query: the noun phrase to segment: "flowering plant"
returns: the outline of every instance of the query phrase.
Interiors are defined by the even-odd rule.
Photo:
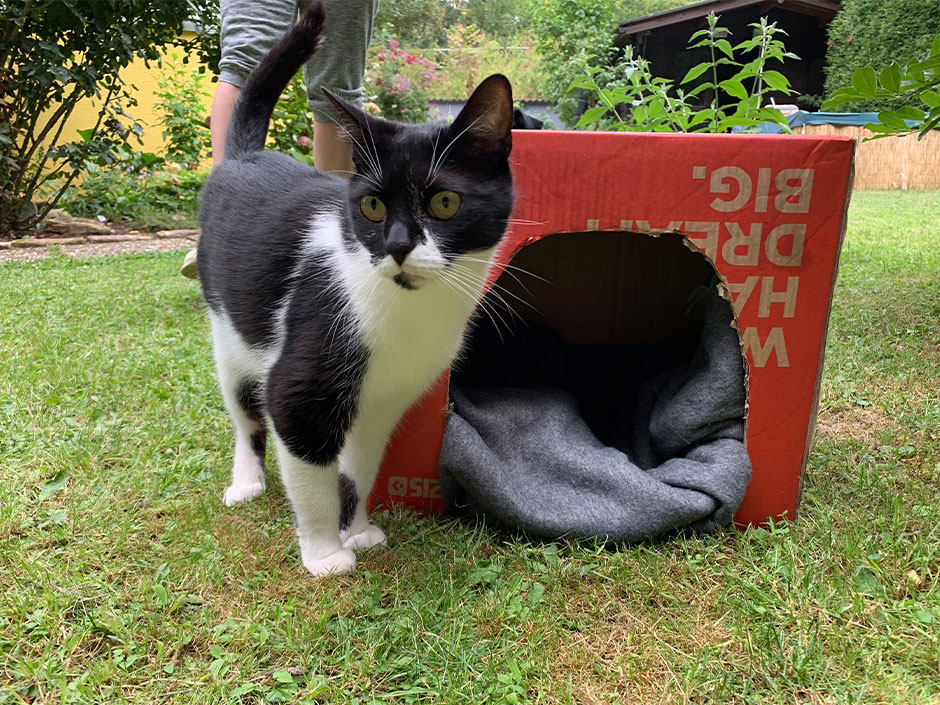
[[[365,90],[370,100],[376,104],[385,118],[406,122],[425,122],[428,118],[428,104],[434,86],[442,77],[436,64],[429,60],[415,55],[403,49],[397,40],[391,38],[387,44],[379,46],[371,57],[364,81]]]

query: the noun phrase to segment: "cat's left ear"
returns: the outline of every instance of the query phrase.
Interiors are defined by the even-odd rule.
[[[508,157],[512,147],[511,132],[513,121],[513,105],[511,84],[503,74],[494,74],[485,79],[474,91],[450,128],[452,136],[460,143],[470,142],[474,151],[487,153],[504,158]]]

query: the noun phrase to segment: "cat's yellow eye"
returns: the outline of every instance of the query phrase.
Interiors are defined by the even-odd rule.
[[[461,199],[460,195],[452,191],[445,190],[437,193],[430,199],[429,206],[430,214],[435,218],[445,220],[454,216],[458,211],[461,205]]]
[[[386,215],[386,206],[377,196],[371,195],[367,195],[360,198],[359,205],[362,213],[369,221],[378,222],[384,219]]]

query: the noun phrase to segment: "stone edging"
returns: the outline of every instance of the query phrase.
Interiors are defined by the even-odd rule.
[[[197,229],[179,229],[175,230],[165,230],[147,234],[136,232],[131,232],[124,234],[110,234],[88,235],[73,237],[51,238],[23,238],[11,241],[0,241],[0,249],[39,247],[98,243],[105,243],[135,241],[146,241],[158,239],[190,239],[196,242],[201,231]]]

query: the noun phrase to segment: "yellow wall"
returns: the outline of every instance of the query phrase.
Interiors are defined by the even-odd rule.
[[[136,60],[121,73],[122,79],[137,89],[131,91],[138,101],[138,105],[126,108],[127,112],[141,125],[144,131],[142,144],[138,145],[135,139],[130,140],[133,150],[163,155],[165,145],[155,106],[157,85],[163,70],[154,62],[148,68],[142,60]],[[94,99],[89,99],[79,103],[70,117],[63,132],[62,141],[77,139],[75,130],[92,128],[96,123],[101,101]],[[208,71],[202,74],[202,87],[210,94],[204,100],[205,116],[210,114],[211,102],[215,84],[209,82],[211,75]],[[172,61],[172,55],[176,54],[178,63],[182,65],[183,52],[177,47],[167,47],[163,54],[166,61]],[[189,63],[183,66],[185,70],[189,71],[198,66],[197,57],[193,53]],[[183,39],[192,39],[195,35],[191,32],[183,32]]]

